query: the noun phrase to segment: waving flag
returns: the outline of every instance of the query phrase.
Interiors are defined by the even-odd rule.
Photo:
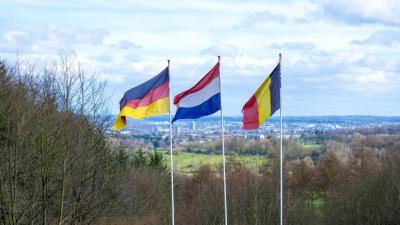
[[[189,89],[175,96],[174,100],[174,104],[178,107],[175,115],[172,121],[173,122],[179,119],[194,119],[202,117],[208,115],[212,114],[221,109],[220,81],[219,61],[196,85]]]
[[[160,115],[164,113],[168,113],[170,109],[169,104],[169,67],[166,67],[160,74],[145,82],[127,91],[124,95],[120,101],[120,112],[117,118],[113,127],[114,130],[120,130],[126,126],[126,116],[130,117],[134,119],[140,119]]]
[[[243,121],[243,129],[247,130],[256,129],[261,125],[280,108],[280,93],[281,81],[280,62],[273,71],[257,90],[253,96],[247,101],[242,110],[243,116],[242,123]]]

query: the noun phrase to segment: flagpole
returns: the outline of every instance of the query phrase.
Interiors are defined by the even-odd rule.
[[[170,98],[169,107],[169,126],[170,152],[170,164],[171,182],[171,215],[172,225],[175,225],[175,213],[174,194],[174,175],[173,156],[172,135],[172,124],[171,105],[171,100]],[[168,64],[168,72],[169,74],[170,61],[169,59],[167,60]],[[169,87],[169,96],[171,96],[171,90]]]
[[[224,137],[224,122],[223,117],[222,102],[222,98],[221,79],[221,75],[219,79],[220,97],[221,108],[220,112],[221,116],[220,115],[221,121],[221,128],[222,146],[223,164],[223,179],[224,197],[224,217],[225,225],[228,225],[228,215],[227,211],[228,211],[227,205],[227,201],[226,174],[226,163],[225,156]],[[220,56],[218,56],[218,63],[220,63]]]
[[[283,225],[283,220],[284,214],[283,209],[284,211],[283,202],[283,191],[284,187],[283,178],[283,135],[282,128],[283,130],[282,119],[282,95],[281,86],[282,82],[281,78],[281,74],[279,74],[280,76],[280,90],[279,88],[280,94],[280,119],[280,225]],[[279,59],[280,73],[281,71],[281,61],[282,55],[283,54],[279,53]]]

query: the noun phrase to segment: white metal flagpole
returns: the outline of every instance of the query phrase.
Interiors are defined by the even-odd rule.
[[[224,122],[223,118],[222,101],[221,79],[221,75],[219,78],[220,96],[221,110],[220,108],[221,118],[221,128],[222,146],[223,164],[223,179],[224,197],[224,217],[225,225],[228,225],[228,217],[227,198],[226,171],[225,149],[224,144]],[[220,61],[220,56],[218,56],[218,64]]]
[[[284,212],[282,211],[284,210],[283,203],[283,191],[284,187],[283,178],[283,135],[282,128],[283,130],[282,119],[282,94],[281,87],[282,89],[281,70],[281,61],[282,55],[283,54],[279,53],[279,58],[280,84],[280,91],[279,89],[280,95],[279,94],[280,98],[280,225],[283,225],[284,222],[283,219]]]
[[[172,124],[171,105],[171,92],[169,87],[169,96],[170,100],[169,107],[169,136],[170,142],[170,163],[171,183],[171,215],[172,225],[175,225],[175,213],[174,194],[174,173],[173,158],[173,154],[172,135]],[[167,61],[168,63],[168,74],[169,72],[170,62],[169,58]]]

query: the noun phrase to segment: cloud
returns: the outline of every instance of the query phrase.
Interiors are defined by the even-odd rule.
[[[284,24],[289,22],[289,20],[286,16],[282,14],[278,14],[272,13],[269,11],[259,11],[261,12],[256,12],[249,15],[241,22],[241,26],[244,27],[251,26],[259,24],[274,23],[280,24]]]
[[[111,55],[107,54],[103,54],[99,55],[91,57],[91,59],[101,62],[109,63],[113,61],[113,57]]]
[[[101,45],[103,42],[104,37],[108,35],[110,33],[106,30],[102,29],[92,29],[90,30],[79,30],[74,32],[61,30],[55,30],[54,34],[60,35],[64,35],[67,37],[67,41],[70,41],[71,43],[78,44],[84,44]]]
[[[398,0],[325,0],[321,2],[316,0],[316,4],[321,4],[322,9],[326,15],[334,19],[354,25],[371,24],[371,23],[389,25],[400,25],[400,9]]]
[[[269,45],[269,48],[280,50],[295,50],[304,51],[308,51],[316,49],[316,47],[314,44],[307,42],[285,42],[281,43],[273,43]]]
[[[202,77],[217,61],[216,55],[222,55],[221,70],[224,100],[227,114],[240,114],[241,102],[245,102],[275,66],[278,60],[277,53],[282,52],[283,97],[287,99],[285,113],[294,114],[348,113],[374,113],[370,106],[373,101],[378,109],[384,97],[395,104],[400,92],[393,85],[399,86],[400,63],[397,52],[399,46],[394,25],[398,24],[398,7],[389,0],[373,0],[323,1],[312,0],[283,2],[279,1],[205,1],[141,1],[137,0],[114,3],[103,0],[95,3],[81,0],[57,3],[48,0],[40,3],[24,0],[9,0],[5,12],[12,12],[12,19],[6,14],[0,17],[0,53],[9,59],[13,54],[4,51],[18,50],[29,57],[52,57],[61,49],[74,49],[85,64],[107,75],[110,87],[117,94],[116,104],[124,91],[158,74],[166,65],[166,58],[171,59],[172,95],[186,89]],[[386,110],[392,113],[400,112],[398,106]],[[365,112],[359,102],[368,102]],[[377,35],[380,30],[391,31]],[[349,107],[340,108],[342,103]]]
[[[337,98],[347,99],[345,101],[353,102],[367,99],[374,95],[377,99],[382,93],[389,94],[395,94],[398,90],[398,86],[400,86],[400,77],[396,71],[396,66],[389,63],[374,54],[364,54],[350,51],[330,52],[323,52],[313,51],[304,53],[299,56],[288,55],[284,60],[283,75],[286,90],[290,90],[291,96],[305,97],[306,96],[313,98],[313,95],[322,96],[329,96],[333,95]]]
[[[286,2],[284,7],[275,7],[275,9],[268,9],[264,10],[260,9],[249,14],[239,21],[233,28],[251,28],[260,26],[281,25],[301,25],[313,23],[317,20],[321,13],[321,9],[316,5],[306,1],[299,2],[297,1],[292,1]],[[301,10],[298,9],[301,8]]]
[[[359,45],[376,45],[388,47],[392,47],[400,44],[400,30],[382,30],[374,33],[367,38],[362,40],[354,40],[350,43],[352,44]]]
[[[203,50],[201,53],[204,54],[219,55],[223,57],[235,57],[239,55],[239,52],[237,48],[231,45],[220,43],[219,44],[215,44]]]
[[[393,70],[397,72],[399,75],[400,73],[400,60],[396,62],[393,66]]]
[[[130,63],[135,62],[139,62],[143,60],[142,57],[138,56],[140,55],[132,54],[126,54],[124,58],[125,62]]]
[[[395,91],[400,83],[398,77],[395,76],[395,74],[382,70],[378,70],[366,68],[351,68],[346,73],[338,74],[334,76],[338,83],[342,84],[345,89],[350,90],[354,92],[360,92],[370,94],[389,93]]]
[[[120,41],[120,42],[116,44],[112,44],[109,46],[115,47],[121,49],[130,49],[134,48],[138,49],[143,47],[140,45],[138,45],[132,42],[124,40]]]
[[[5,32],[3,43],[0,47],[0,50],[9,50],[8,48],[4,48],[5,45],[16,47],[20,51],[27,53],[37,52],[38,53],[45,53],[57,51],[63,48],[71,48],[75,45],[102,45],[104,37],[110,33],[106,30],[102,29],[67,29],[51,26],[53,27],[30,27],[18,30],[9,30]]]
[[[388,65],[386,63],[386,62],[380,58],[374,55],[369,54],[367,55],[356,62],[359,65],[363,67],[376,68],[383,68]]]

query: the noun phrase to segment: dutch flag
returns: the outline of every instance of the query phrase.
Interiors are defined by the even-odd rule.
[[[191,88],[179,94],[174,97],[174,104],[178,107],[175,115],[172,121],[173,122],[180,119],[195,119],[212,114],[216,112],[221,109],[220,79],[219,62],[198,82],[198,83]]]

